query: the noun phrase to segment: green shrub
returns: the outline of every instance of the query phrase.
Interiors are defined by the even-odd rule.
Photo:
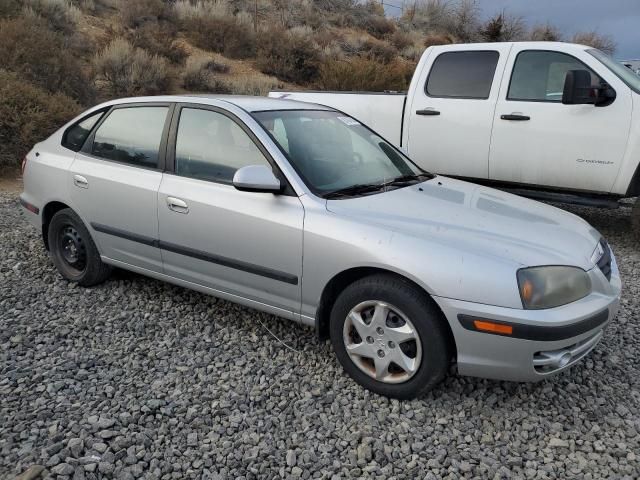
[[[248,24],[241,22],[234,17],[205,17],[190,17],[182,20],[182,27],[186,34],[196,47],[221,53],[230,58],[245,58],[254,57],[256,50],[256,40],[254,32]]]
[[[66,34],[70,34],[74,32],[81,15],[79,8],[72,4],[70,0],[25,0],[26,7],[25,16],[34,16],[42,18],[52,30]]]
[[[53,95],[43,89],[26,82],[20,76],[0,69],[0,146],[0,170],[17,168],[25,154],[29,151],[34,144],[43,140],[61,126],[79,113],[82,109],[76,102],[67,96],[59,93]]]
[[[256,65],[264,73],[275,76],[283,80],[299,83],[305,83],[313,80],[317,77],[322,59],[319,47],[312,41],[308,32],[302,29],[296,29],[286,30],[275,28],[264,31],[260,34]]]
[[[83,104],[91,103],[94,98],[94,91],[82,69],[71,42],[58,33],[49,30],[42,21],[34,18],[17,18],[9,20],[0,21],[0,58],[2,62],[0,66],[5,69],[16,73],[22,80],[31,82],[52,93],[61,92]]]
[[[125,27],[135,28],[139,27],[149,22],[156,22],[159,20],[173,20],[173,10],[169,5],[161,0],[119,0],[118,6],[122,23]]]
[[[218,78],[213,74],[220,65],[210,58],[204,56],[196,57],[188,58],[182,79],[182,86],[187,90],[195,92],[231,93],[229,86]]]
[[[16,16],[20,13],[21,5],[18,0],[2,0],[0,3],[0,19],[5,18],[11,18]]]
[[[403,90],[407,88],[410,77],[411,67],[399,61],[385,64],[364,57],[355,57],[347,60],[327,60],[320,67],[319,87],[323,89],[341,91],[370,91]]]
[[[152,54],[163,56],[173,63],[179,64],[183,64],[188,55],[188,53],[182,45],[176,41],[177,30],[174,25],[167,22],[160,22],[158,23],[147,23],[134,30],[131,35],[131,41],[133,46],[141,48]]]
[[[171,77],[165,60],[159,56],[150,54],[145,50],[134,47],[124,39],[116,39],[101,52],[95,55],[93,63],[97,81],[107,94],[117,96],[154,95],[168,92],[171,81]]]

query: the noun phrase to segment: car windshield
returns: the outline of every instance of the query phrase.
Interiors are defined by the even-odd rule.
[[[625,83],[636,92],[640,94],[640,77],[627,67],[601,51],[596,49],[590,49],[586,51],[602,63],[608,68]]]
[[[423,181],[434,177],[415,165],[397,149],[382,138],[356,120],[342,113],[333,111],[313,110],[289,110],[287,111],[267,111],[253,113],[254,117],[271,135],[288,158],[292,165],[314,193],[329,198],[370,194]]]

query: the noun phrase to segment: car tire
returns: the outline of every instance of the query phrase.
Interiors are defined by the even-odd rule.
[[[400,399],[409,399],[421,396],[438,384],[445,376],[451,363],[453,348],[453,342],[443,314],[433,300],[418,286],[400,277],[389,274],[376,274],[361,279],[346,287],[336,300],[332,308],[330,319],[330,336],[335,353],[346,372],[358,383],[377,394]]]
[[[632,209],[631,216],[631,224],[632,232],[636,239],[640,239],[640,197],[638,197],[635,202]]]
[[[111,273],[112,267],[102,262],[97,248],[88,230],[80,218],[72,209],[67,208],[57,212],[52,218],[48,227],[48,239],[50,255],[57,269],[65,279],[86,287],[96,285],[105,281]]]

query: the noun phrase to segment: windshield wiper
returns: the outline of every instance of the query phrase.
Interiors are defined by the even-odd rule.
[[[427,180],[432,179],[436,176],[430,173],[424,172],[424,173],[404,175],[384,183],[381,185],[385,186],[404,185],[413,182]]]
[[[358,184],[326,193],[324,197],[328,199],[344,196],[351,196],[383,190],[391,186],[403,186],[410,183],[418,181],[431,179],[436,176],[427,172],[416,174],[404,175],[385,182],[373,184]]]
[[[323,197],[329,199],[344,196],[351,196],[366,193],[378,191],[385,188],[386,184],[358,184],[351,186],[347,187],[328,192]]]

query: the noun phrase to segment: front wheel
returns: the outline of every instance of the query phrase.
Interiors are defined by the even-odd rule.
[[[401,278],[391,275],[382,274],[366,277],[348,286],[337,299],[331,313],[330,334],[333,347],[340,362],[347,373],[364,387],[378,394],[401,399],[410,399],[424,394],[443,379],[450,364],[452,353],[452,344],[443,315],[427,294],[415,285]]]
[[[98,250],[87,229],[80,218],[73,210],[67,208],[57,212],[52,218],[48,228],[49,251],[54,264],[63,277],[82,286],[92,286],[103,282],[110,275],[111,267],[102,262]]]

